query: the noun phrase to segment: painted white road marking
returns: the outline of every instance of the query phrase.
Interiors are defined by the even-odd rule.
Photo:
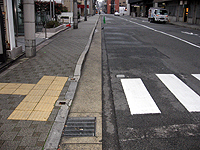
[[[194,36],[199,36],[200,37],[198,34],[195,34],[191,32],[187,32],[181,31],[181,33],[182,33]]]
[[[156,32],[163,34],[176,39],[188,44],[197,48],[200,48],[200,46],[197,45],[188,41],[175,36],[164,32],[162,31],[157,30],[155,29],[142,24],[140,24],[136,22],[134,22],[130,20],[122,18],[119,18],[124,20],[127,21],[128,21],[135,24],[143,27]]]
[[[132,115],[135,114],[148,114],[161,113],[159,109],[149,93],[146,88],[141,79],[137,78],[133,79],[121,79],[122,84],[124,91],[125,94],[129,105],[130,111]]]
[[[192,76],[193,76],[199,80],[200,80],[200,74],[192,74]]]
[[[190,88],[184,83],[174,75],[172,74],[156,74],[157,76],[165,85],[174,95],[184,106],[189,112],[200,112],[200,96],[197,94]]]

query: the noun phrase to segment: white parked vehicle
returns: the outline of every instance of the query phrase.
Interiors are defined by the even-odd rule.
[[[73,13],[71,12],[62,12],[61,15],[58,15],[58,21],[61,23],[73,23]]]
[[[120,13],[116,11],[114,14],[116,16],[120,16]]]
[[[127,10],[126,7],[121,7],[120,5],[119,10],[120,15],[126,15],[127,14]]]
[[[154,21],[166,23],[168,20],[168,13],[166,9],[160,8],[156,8],[152,7],[149,9],[148,16],[148,20],[151,22],[156,22]]]

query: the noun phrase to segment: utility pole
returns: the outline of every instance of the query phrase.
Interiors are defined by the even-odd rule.
[[[24,19],[24,31],[25,45],[25,49],[26,57],[34,57],[36,54],[36,47],[35,30],[35,8],[34,1],[32,0],[25,0],[23,1]]]
[[[73,29],[78,29],[78,17],[77,4],[77,0],[73,0],[73,21],[74,21],[73,25]]]
[[[84,18],[85,16],[84,21],[87,21],[87,0],[84,0]]]
[[[52,11],[51,4],[51,0],[50,1],[50,20],[52,20]]]
[[[55,22],[55,4],[54,0],[53,1],[53,19]]]

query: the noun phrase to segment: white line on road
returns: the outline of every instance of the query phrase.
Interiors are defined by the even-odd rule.
[[[185,40],[170,34],[166,33],[165,32],[154,29],[145,25],[139,24],[139,23],[128,20],[129,19],[119,18],[125,20],[138,25],[151,30],[157,32],[168,36],[176,39],[188,44],[195,47],[200,48],[200,46],[197,45]]]
[[[130,111],[132,115],[135,114],[148,114],[161,113],[159,109],[149,93],[146,88],[141,79],[137,78],[135,79],[121,79],[122,84],[124,91],[125,94],[129,105]]]
[[[156,74],[157,76],[165,85],[184,106],[189,112],[200,112],[200,96],[197,94],[189,87],[174,75],[172,74]]]
[[[200,80],[200,74],[192,74],[192,76],[193,76],[199,80]]]

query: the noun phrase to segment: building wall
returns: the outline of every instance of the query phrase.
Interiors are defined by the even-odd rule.
[[[64,0],[64,7],[65,5],[68,9],[68,13],[69,12],[73,11],[73,0]]]
[[[123,7],[127,7],[126,2],[126,0],[119,0],[119,6]]]
[[[115,0],[115,11],[118,11],[119,13],[119,0]]]
[[[71,11],[73,12],[73,0],[63,0],[64,6],[66,6],[68,8],[68,12],[72,12]],[[93,7],[93,0],[87,0],[87,5],[89,5],[89,8],[88,15],[93,15],[94,14]],[[77,0],[78,3],[82,5],[84,5],[84,0]],[[79,10],[82,15],[84,15],[84,10],[79,8],[81,10]],[[71,7],[72,5],[72,9]]]
[[[154,3],[157,2],[159,7],[163,7],[167,9],[169,13],[169,17],[170,21],[176,21],[185,22],[193,24],[199,24],[200,26],[200,1],[198,0],[182,0],[183,3],[180,3],[180,0],[167,1],[161,0],[154,0]],[[186,9],[188,9],[188,13],[186,16]],[[162,4],[164,3],[165,5]]]
[[[111,0],[107,0],[107,14],[110,14],[111,10]]]

